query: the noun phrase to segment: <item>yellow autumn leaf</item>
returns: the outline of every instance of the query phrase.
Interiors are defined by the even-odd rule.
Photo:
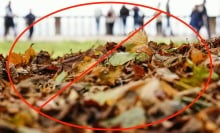
[[[88,56],[85,56],[84,59],[85,62],[93,60],[92,59],[92,58]]]
[[[19,52],[19,54],[14,52],[11,53],[10,58],[10,62],[15,65],[25,64],[29,63],[29,62],[31,58],[31,57],[36,56],[36,52],[35,51],[32,47],[32,44],[25,52],[24,54],[20,54]]]
[[[106,73],[102,72],[102,74],[98,77],[100,78],[100,82],[98,83],[102,84],[115,85],[115,81],[120,77],[121,73],[121,67],[117,67],[115,68],[109,69]]]
[[[19,54],[12,52],[10,56],[10,63],[15,64],[13,65],[18,65],[23,63],[23,58],[22,54]]]
[[[36,52],[35,51],[32,47],[34,45],[31,45],[25,52],[23,59],[24,57],[24,63],[26,64],[30,61],[31,57],[36,56]]]
[[[12,124],[13,123],[17,126],[29,126],[27,125],[32,126],[33,125],[33,121],[32,117],[29,113],[25,112],[20,112],[16,114],[12,120]]]
[[[107,68],[101,65],[100,65],[96,66],[96,67],[92,69],[91,73],[89,74],[89,78],[90,77],[94,78],[95,77],[97,78],[96,82],[101,85],[114,85],[116,80],[120,77],[122,69],[120,66],[116,67]]]
[[[99,65],[95,67],[92,69],[92,71],[90,75],[93,77],[99,77],[107,68],[101,65]]]

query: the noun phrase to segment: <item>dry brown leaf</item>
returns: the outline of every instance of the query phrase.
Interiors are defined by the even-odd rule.
[[[143,30],[142,30],[138,32],[134,35],[127,41],[125,45],[126,49],[126,51],[135,52],[136,52],[136,51],[138,47],[136,46],[146,45],[148,42],[148,37],[145,31]],[[129,33],[131,34],[134,32]]]
[[[146,45],[142,45],[140,46],[136,46],[136,52],[139,53],[146,53],[148,56],[152,56],[153,55],[153,51]]]
[[[85,56],[83,61],[80,62],[75,64],[75,67],[74,65],[75,68],[73,68],[75,76],[78,76],[79,75],[87,69],[93,64],[94,64],[96,60],[90,57],[86,56]]]
[[[90,80],[92,77],[92,81],[93,80],[100,85],[115,85],[115,81],[120,77],[122,70],[120,66],[116,67],[107,68],[101,65],[96,66],[98,67],[93,68],[92,72],[88,75],[90,76],[85,77],[85,80]]]
[[[133,36],[131,37],[127,43],[132,43],[136,45],[138,45],[147,44],[148,40],[148,38],[147,33],[143,30],[142,30],[138,32]],[[129,33],[131,34],[134,32]]]
[[[191,52],[191,56],[190,56],[192,60],[192,61],[194,64],[198,64],[202,62],[205,58],[202,52],[202,51],[199,50],[195,48],[193,48]]]
[[[204,125],[206,129],[207,130],[211,132],[218,130],[216,129],[220,130],[219,125],[220,127],[220,120],[219,122],[220,116],[220,108],[218,107],[209,107],[211,108],[207,108],[201,111],[196,115],[199,120],[203,121],[205,125]]]
[[[144,77],[145,76],[145,72],[142,66],[137,65],[133,64],[132,67],[134,72],[135,78],[136,79],[140,79]]]

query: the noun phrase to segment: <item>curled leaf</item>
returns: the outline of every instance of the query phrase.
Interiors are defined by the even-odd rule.
[[[135,52],[136,52],[137,48],[138,47],[144,45],[146,45],[148,41],[148,38],[146,32],[143,30],[142,30],[138,32],[134,35],[127,41],[125,45],[126,51]],[[130,34],[132,34],[131,32]]]

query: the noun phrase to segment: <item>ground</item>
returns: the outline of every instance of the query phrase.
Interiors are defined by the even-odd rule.
[[[90,127],[109,128],[126,128],[153,122],[160,120],[177,112],[190,104],[202,89],[204,89],[208,79],[210,77],[210,83],[207,87],[207,91],[189,108],[177,116],[162,123],[145,128],[126,131],[118,131],[118,133],[153,133],[157,132],[166,133],[187,133],[191,132],[220,133],[220,106],[219,102],[220,98],[220,38],[207,41],[213,61],[210,66],[210,59],[206,50],[201,42],[175,42],[168,40],[168,43],[158,43],[162,40],[156,40],[157,42],[149,40],[144,32],[139,32],[107,58],[103,58],[107,54],[118,46],[116,42],[89,41],[85,42],[79,41],[35,41],[34,45],[29,45],[33,42],[19,42],[10,58],[9,70],[4,69],[9,59],[0,55],[0,133],[28,133],[32,132],[41,133],[114,133],[112,132],[84,130],[62,125],[46,118],[37,113],[28,107],[20,98],[23,97],[31,105],[45,114],[67,123]],[[0,43],[0,53],[7,55],[11,42]],[[9,79],[8,72],[15,87],[9,85]],[[209,70],[211,66],[213,67],[212,76],[209,76]],[[16,89],[20,95],[16,94],[12,89]],[[98,47],[94,47],[100,44],[102,44]],[[76,52],[80,50],[85,52]],[[69,53],[62,56],[65,53]]]
[[[84,51],[88,49],[99,45],[103,45],[104,44],[100,41],[19,41],[16,45],[13,51],[19,53],[24,53],[26,49],[30,46],[30,44],[34,43],[33,48],[38,52],[42,50],[48,51],[49,53],[53,53],[53,57],[61,56],[66,53],[73,52]],[[4,55],[5,56],[7,55],[11,46],[13,42],[11,41],[1,41],[0,44],[0,53]]]

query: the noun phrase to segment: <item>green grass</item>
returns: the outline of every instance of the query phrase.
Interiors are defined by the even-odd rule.
[[[38,52],[42,50],[48,51],[52,56],[53,57],[61,56],[67,53],[73,52],[84,51],[90,48],[95,47],[99,45],[103,45],[107,42],[105,41],[83,41],[85,42],[79,41],[34,41],[19,41],[15,46],[13,50],[13,52],[20,53],[24,53],[26,49],[28,49],[31,44],[34,43],[33,48],[34,48],[36,52]],[[11,41],[0,41],[0,54],[2,54],[6,57],[13,42]],[[163,40],[165,39],[158,39],[153,41],[160,42],[166,42],[168,45],[170,41],[169,39]],[[185,41],[175,41],[174,39],[175,44],[180,45]]]
[[[42,50],[48,51],[48,52],[52,54],[52,57],[62,56],[63,54],[73,52],[84,51],[90,48],[95,47],[99,45],[103,45],[105,43],[102,41],[87,41],[83,42],[77,41],[46,41],[48,42],[42,41],[33,42],[31,41],[19,41],[15,46],[13,50],[13,52],[20,53],[24,53],[26,49],[28,49],[31,44],[34,43],[33,48],[38,52]],[[10,48],[13,42],[9,41],[2,41],[4,42],[0,42],[0,54],[3,54],[3,56],[7,56]]]

